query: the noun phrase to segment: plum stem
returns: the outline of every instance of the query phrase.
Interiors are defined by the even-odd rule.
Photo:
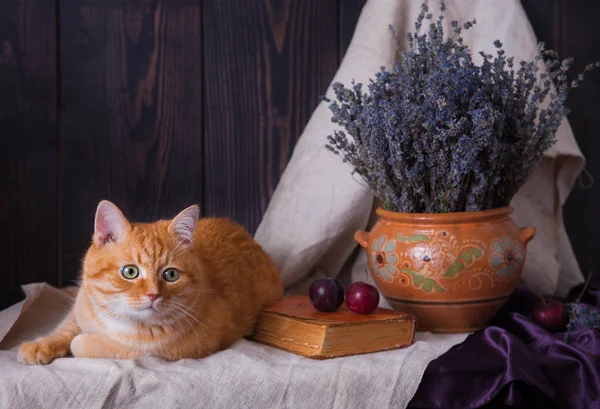
[[[546,301],[542,295],[543,294],[539,294],[539,296],[542,301],[544,305],[544,307],[548,307],[548,305]]]
[[[368,272],[365,268],[366,282],[367,284],[369,280],[368,276]]]

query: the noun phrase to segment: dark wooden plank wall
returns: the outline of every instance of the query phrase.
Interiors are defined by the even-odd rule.
[[[592,270],[600,270],[600,255],[596,238],[600,236],[600,143],[600,69],[587,74],[584,83],[578,88],[571,91],[567,103],[572,112],[568,117],[578,144],[586,159],[586,169],[568,199],[564,209],[565,224],[577,257],[584,274]],[[600,2],[593,0],[555,0],[549,1],[521,0],[539,40],[545,42],[547,46],[558,51],[563,58],[574,57],[574,63],[569,75],[572,77],[583,71],[586,64],[600,60],[600,25],[596,19],[600,14]]]
[[[194,202],[201,204],[204,215],[230,216],[254,232],[297,140],[330,81],[349,42],[364,0],[0,0],[0,171],[0,276],[6,280],[0,291],[0,309],[14,301],[21,284],[38,281],[67,286],[77,277],[80,261],[92,234],[95,206],[103,197],[116,202],[132,220],[147,221],[170,216]]]
[[[205,146],[204,165],[206,173],[204,208],[206,214],[231,217],[253,231],[259,222],[295,144],[311,114],[335,73],[339,59],[338,39],[339,33],[337,2],[328,0],[274,1],[204,0],[205,71]]]
[[[171,216],[192,202],[200,203],[204,215],[230,216],[254,232],[300,133],[335,72],[348,45],[365,0],[0,0],[0,275],[5,283],[0,286],[0,305],[12,302],[21,284],[36,281],[65,285],[75,278],[92,230],[95,205],[102,197],[115,201],[132,220],[145,221]],[[600,58],[599,42],[600,28],[593,19],[600,7],[594,0],[522,0],[539,38],[566,55],[575,56],[577,71],[589,60]],[[566,207],[567,226],[583,268],[599,267],[593,239],[600,231],[600,197],[596,190],[576,188]],[[600,166],[592,156],[600,153],[596,135],[600,127],[599,105],[600,77],[595,75],[568,100],[574,111],[569,117],[581,148],[588,158],[588,170],[599,180]]]
[[[0,307],[4,307],[18,296],[20,283],[43,280],[55,285],[58,281],[59,240],[58,233],[58,169],[57,94],[56,71],[57,64],[56,41],[56,9],[54,0],[0,0],[0,281]]]
[[[61,150],[61,223],[62,229],[61,278],[72,281],[78,272],[80,261],[92,234],[95,208],[100,199],[109,199],[119,206],[127,216],[136,221],[148,221],[163,217],[171,217],[188,205],[202,202],[203,181],[202,60],[202,10],[200,0],[188,1],[169,0],[160,2],[95,1],[63,0],[60,7]]]

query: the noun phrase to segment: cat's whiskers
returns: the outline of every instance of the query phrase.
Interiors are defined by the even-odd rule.
[[[94,320],[95,323],[104,323],[104,319],[109,317],[110,315],[114,315],[116,319],[116,316],[115,309],[114,309],[108,306],[106,306],[116,300],[111,300],[106,302],[105,302],[96,306],[96,304],[93,309],[93,310],[96,316]]]
[[[121,305],[117,305],[117,308],[115,309],[108,307],[104,307],[108,304],[112,302],[125,300],[129,297],[123,296],[113,299],[112,299],[97,305],[95,305],[94,312],[96,313],[96,317],[93,320],[93,324],[102,324],[106,326],[105,320],[108,318],[112,318],[119,319],[125,317],[126,306]]]
[[[96,303],[96,300],[91,297],[90,298],[91,301],[94,307],[97,308],[104,306],[110,303],[125,300],[129,297],[125,296],[120,296],[122,297],[112,298],[99,304]]]
[[[180,328],[182,337],[186,332],[186,330],[185,328],[181,322],[179,318],[180,317],[180,313],[179,312],[175,310],[176,311],[171,311],[171,316],[172,314],[173,321],[168,324],[170,327],[172,322],[173,323],[177,324]],[[174,333],[176,333],[176,331],[171,332]]]
[[[182,314],[182,318],[183,318],[189,323],[192,330],[194,329],[194,324],[186,318],[188,317],[192,318],[195,321],[201,326],[207,335],[209,334],[208,329],[206,325],[200,321],[189,312],[178,306],[174,305],[172,306],[174,312],[178,312]]]
[[[190,313],[196,316],[197,315],[201,320],[205,321],[213,327],[217,329],[217,325],[202,314],[185,305],[173,300],[171,300],[171,302],[185,309]]]
[[[106,309],[101,311],[100,313],[96,314],[96,316],[93,320],[92,324],[100,324],[106,326],[108,324],[104,321],[108,318],[114,318],[118,319],[123,317],[124,315],[121,310],[116,311],[108,308]]]
[[[210,334],[206,325],[199,320],[193,315],[189,312],[176,305],[172,305],[173,308],[178,311],[182,312],[182,313],[196,321],[204,330],[205,331],[207,336]]]
[[[181,338],[183,338],[188,331],[186,331],[185,327],[180,322],[179,318],[181,318],[185,320],[189,325],[189,330],[193,333],[199,344],[201,344],[201,340],[199,337],[199,335],[195,329],[194,325],[190,320],[189,321],[185,315],[181,314],[181,312],[177,310],[174,310],[173,313],[175,314],[176,320],[180,325],[182,329],[182,334]]]
[[[110,299],[100,303],[95,299],[91,296],[88,297],[88,298],[92,305],[92,310],[97,314],[98,314],[108,309],[110,309],[109,307],[105,307],[106,305],[116,301],[118,301],[126,297],[122,297],[117,299]]]
[[[200,346],[201,342],[201,339],[192,322],[188,320],[186,316],[177,310],[172,310],[171,313],[176,322],[179,326],[181,328],[181,332],[176,331],[172,331],[173,335],[169,342],[174,343],[177,341],[184,341],[186,336],[189,332],[193,333]],[[181,321],[183,319],[188,326],[184,325]],[[171,348],[176,347],[176,345],[170,345]],[[189,328],[185,327],[189,326]]]
[[[104,318],[113,317],[118,318],[124,316],[123,312],[125,311],[124,307],[120,306],[119,308],[119,305],[116,309],[108,308],[101,309],[99,313],[97,312],[96,316],[103,319]]]
[[[164,318],[166,319],[170,319],[170,321],[164,321],[160,324],[163,325],[168,325],[174,322],[175,322],[176,319],[170,315],[174,312],[170,305],[166,304],[164,305],[163,306],[164,314]]]
[[[196,326],[194,326],[194,323],[189,320],[186,316],[176,309],[175,311],[172,311],[178,315],[176,316],[185,320],[185,321],[189,326],[189,331],[183,331],[181,339],[184,340],[185,338],[185,334],[192,332],[194,335],[195,340],[196,338],[197,345],[199,348],[202,344],[202,339],[200,335],[196,329]],[[207,337],[209,336],[208,332],[203,328],[205,332]]]

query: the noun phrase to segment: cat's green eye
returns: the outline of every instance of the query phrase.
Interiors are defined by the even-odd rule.
[[[168,268],[170,269],[165,270],[162,275],[164,280],[171,282],[177,281],[180,275],[180,274],[178,270],[172,268]]]
[[[139,270],[136,266],[132,265],[128,265],[121,268],[121,273],[124,278],[129,279],[134,279],[138,277],[139,275]]]

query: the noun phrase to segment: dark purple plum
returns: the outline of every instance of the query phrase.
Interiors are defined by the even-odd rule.
[[[315,309],[321,312],[333,312],[339,309],[344,301],[344,289],[341,283],[336,279],[329,278],[314,280],[309,289],[309,295],[311,303]]]
[[[349,310],[357,314],[370,314],[376,310],[379,305],[380,299],[380,295],[376,287],[361,281],[359,281],[352,284],[348,289],[346,295],[346,304]]]
[[[546,300],[542,299],[540,303],[536,305],[533,311],[533,319],[544,328],[550,331],[557,331],[564,330],[568,323],[568,320],[564,304],[557,300],[553,299]]]

